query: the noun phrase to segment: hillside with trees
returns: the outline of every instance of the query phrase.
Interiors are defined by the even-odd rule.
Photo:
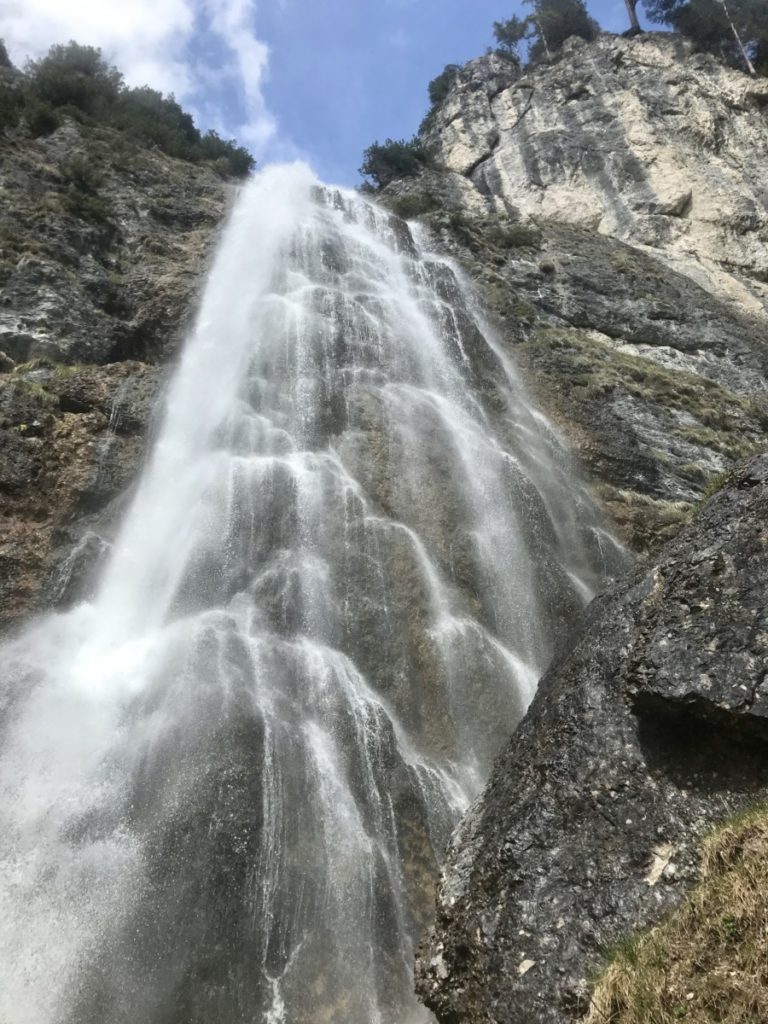
[[[156,146],[167,155],[195,163],[210,162],[223,177],[243,177],[256,166],[252,155],[233,140],[225,140],[212,130],[203,133],[197,128],[191,115],[183,110],[175,99],[147,86],[129,88],[121,72],[106,61],[99,49],[74,42],[52,46],[45,57],[27,64],[22,75],[13,68],[5,47],[0,41],[0,107],[0,131],[22,124],[36,137],[50,135],[68,115],[84,126],[112,127],[143,146]]]

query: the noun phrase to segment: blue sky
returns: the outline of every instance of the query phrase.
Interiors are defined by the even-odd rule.
[[[492,23],[529,10],[517,0],[112,0],[4,0],[0,5],[0,32],[17,64],[44,53],[51,44],[72,39],[100,47],[134,85],[148,84],[174,95],[193,113],[199,125],[239,139],[252,150],[260,162],[298,158],[306,159],[324,181],[345,185],[356,184],[363,149],[375,139],[407,137],[414,133],[427,107],[427,84],[448,63],[461,63],[484,52],[493,41]],[[628,25],[624,0],[587,0],[590,12],[608,31],[623,31]]]
[[[363,149],[376,138],[411,136],[428,108],[427,84],[448,63],[461,63],[484,52],[493,42],[492,23],[524,11],[520,4],[502,0],[316,0],[285,0],[282,4],[264,5],[259,18],[260,30],[271,49],[269,77],[265,84],[266,100],[286,136],[309,154],[322,179],[343,184],[355,183]],[[629,25],[623,0],[593,0],[589,9],[605,29],[622,31]]]

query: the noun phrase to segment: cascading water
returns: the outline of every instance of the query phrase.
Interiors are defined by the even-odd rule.
[[[521,715],[559,636],[621,554],[605,533],[554,432],[532,407],[450,263],[426,252],[404,224],[355,195],[320,188],[305,167],[268,168],[242,191],[208,280],[197,324],[170,389],[163,428],[93,603],[41,621],[2,651],[0,710],[0,1015],[1,1024],[305,1024],[396,1024],[430,1019],[412,995],[412,948],[429,916],[436,865],[457,818],[481,784],[491,758]]]

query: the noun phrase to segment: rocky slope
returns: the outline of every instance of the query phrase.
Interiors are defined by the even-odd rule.
[[[768,428],[768,277],[768,202],[763,171],[768,155],[768,83],[722,67],[670,35],[649,35],[628,39],[605,35],[589,46],[572,39],[553,63],[521,75],[513,65],[492,55],[470,62],[457,77],[445,101],[431,114],[428,138],[437,155],[437,167],[388,187],[384,198],[403,213],[421,213],[441,244],[461,261],[477,283],[539,401],[580,454],[616,527],[636,550],[648,551],[675,532],[716,475],[765,444]]]
[[[86,586],[98,554],[110,537],[113,501],[133,479],[143,453],[154,396],[162,375],[158,365],[170,359],[186,326],[215,232],[223,217],[231,188],[208,167],[188,164],[140,147],[110,129],[86,128],[69,119],[49,137],[33,138],[23,127],[4,133],[0,150],[0,628],[8,628],[35,608],[74,599]]]
[[[768,796],[768,614],[764,601],[768,564],[768,456],[763,455],[735,475],[653,565],[640,568],[591,605],[573,651],[549,670],[523,723],[495,765],[490,784],[453,839],[438,898],[437,925],[422,949],[418,970],[418,991],[444,1024],[524,1024],[570,1021],[587,1010],[587,978],[599,962],[602,949],[638,927],[654,923],[679,899],[695,877],[697,845],[712,824],[734,810]]]

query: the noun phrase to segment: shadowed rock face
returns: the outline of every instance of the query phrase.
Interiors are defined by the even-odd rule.
[[[694,876],[697,843],[715,821],[768,793],[768,612],[765,606],[765,581],[768,576],[768,456],[762,455],[732,477],[726,489],[713,498],[652,566],[638,569],[590,606],[575,649],[547,672],[527,716],[494,767],[491,781],[453,838],[439,894],[437,924],[423,945],[416,972],[419,994],[445,1024],[544,1024],[569,1021],[585,1008],[587,974],[598,964],[601,946],[655,921],[682,897]]]

